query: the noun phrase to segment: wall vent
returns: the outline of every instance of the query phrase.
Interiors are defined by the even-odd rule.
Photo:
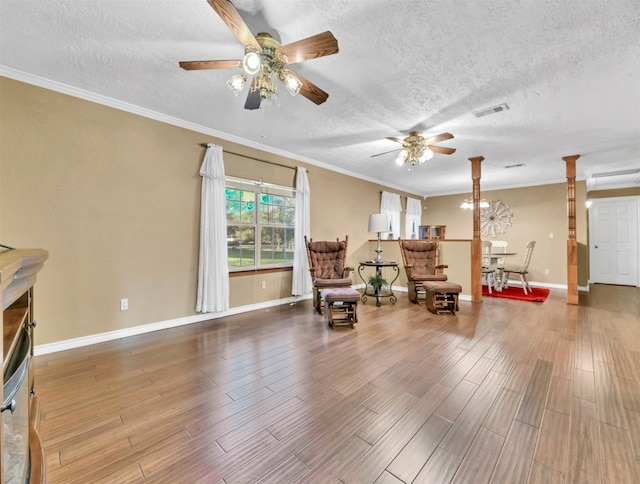
[[[502,104],[485,109],[473,112],[473,113],[477,118],[497,113],[511,109],[509,107],[506,103],[502,103]]]
[[[587,180],[587,191],[611,189],[617,188],[636,187],[640,184],[640,168],[632,168],[634,169],[629,169],[607,172],[593,173]]]
[[[640,173],[640,168],[638,169],[632,169],[616,171],[609,172],[595,173],[590,176],[593,178],[601,178],[617,176],[631,175]]]

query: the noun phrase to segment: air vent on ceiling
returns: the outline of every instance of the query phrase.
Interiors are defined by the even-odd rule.
[[[479,118],[480,117],[505,111],[510,109],[508,105],[506,103],[502,103],[502,104],[485,109],[473,112],[474,115]]]
[[[525,166],[525,163],[519,163],[517,164],[507,165],[503,167],[508,169],[510,168],[513,168]]]

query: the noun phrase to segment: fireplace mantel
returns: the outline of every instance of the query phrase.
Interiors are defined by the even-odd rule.
[[[16,412],[24,412],[28,417],[28,427],[26,431],[29,444],[30,468],[30,482],[46,482],[45,461],[37,430],[38,424],[38,400],[35,394],[33,355],[33,334],[35,326],[33,303],[33,289],[38,273],[48,257],[48,252],[42,249],[11,249],[0,252],[0,284],[3,314],[3,333],[2,344],[3,366],[3,388],[12,374],[10,361],[14,353],[22,354],[18,347],[25,349],[24,354],[29,353],[29,358],[24,358],[25,364],[29,361],[27,379],[21,384],[28,386],[28,396],[24,393],[25,403],[28,399],[27,405],[20,408],[16,405]],[[0,447],[3,451],[1,456],[3,473],[0,473],[0,484],[5,484],[5,472],[10,472],[4,467],[5,452],[9,437],[5,432],[5,417],[13,416],[13,412],[8,408],[2,414],[3,425],[0,425]],[[29,347],[24,346],[25,341],[30,341]],[[25,332],[29,334],[29,338],[23,337]],[[15,455],[24,455],[20,452]]]

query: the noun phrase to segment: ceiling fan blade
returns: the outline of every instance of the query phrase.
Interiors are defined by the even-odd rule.
[[[261,51],[261,48],[255,37],[250,30],[233,5],[229,0],[207,0],[210,5],[239,40],[243,46],[252,45]]]
[[[280,47],[288,59],[288,64],[291,64],[311,59],[335,54],[339,52],[338,42],[331,32],[328,31]]]
[[[436,153],[445,154],[450,154],[454,153],[457,149],[452,148],[430,145],[429,144],[428,149]]]
[[[247,96],[244,108],[250,110],[254,110],[260,108],[261,101],[260,90],[254,89],[257,83],[257,78],[254,76],[251,87]]]
[[[286,72],[290,72],[296,77],[303,83],[299,93],[311,101],[318,105],[324,103],[330,95],[318,87],[295,72],[291,71],[287,69],[282,70]]]
[[[391,153],[396,152],[402,150],[402,148],[398,148],[398,149],[393,150],[381,153],[376,154],[371,156],[371,157],[375,157]]]
[[[425,138],[425,142],[428,144],[434,143],[454,138],[455,137],[451,134],[447,132],[434,136],[426,139]]]
[[[393,141],[398,142],[404,145],[405,143],[404,139],[403,139],[396,137],[387,137],[386,139],[392,140]]]
[[[180,67],[186,70],[193,70],[216,69],[220,69],[241,67],[243,61],[237,60],[207,60],[205,61],[183,61],[179,62]]]

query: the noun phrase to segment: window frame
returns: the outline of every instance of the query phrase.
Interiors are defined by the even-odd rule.
[[[266,183],[261,180],[251,180],[234,177],[225,176],[225,198],[228,204],[228,190],[237,190],[254,194],[253,221],[249,222],[240,220],[234,221],[227,216],[227,227],[232,226],[245,227],[253,230],[253,265],[233,265],[229,262],[229,272],[255,271],[276,269],[289,269],[293,267],[293,237],[295,233],[295,188]],[[269,250],[262,240],[264,228],[281,229],[284,238],[282,255],[284,262],[280,263],[262,263],[264,252]],[[282,223],[275,223],[263,220],[265,213],[272,214],[274,205],[265,203],[262,198],[266,195],[270,198],[277,197],[286,197],[282,206],[283,213],[279,215],[284,218]],[[228,261],[232,261],[229,253],[231,247],[228,235],[227,246]],[[287,247],[290,247],[290,260],[286,259]],[[264,206],[268,206],[271,210],[263,211]],[[227,215],[229,212],[229,205],[227,205]],[[240,202],[239,198],[236,202]]]

